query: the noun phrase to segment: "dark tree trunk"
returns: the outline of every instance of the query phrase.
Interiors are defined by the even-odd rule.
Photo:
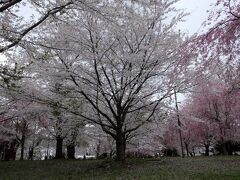
[[[4,159],[5,161],[9,161],[10,159],[10,155],[8,146],[10,145],[8,143],[7,146],[5,149],[5,155]]]
[[[209,156],[209,145],[207,144],[205,144],[205,156]]]
[[[97,145],[96,152],[96,158],[99,159],[100,153],[100,147],[101,149],[100,145],[100,141]]]
[[[15,160],[16,156],[16,147],[17,145],[16,140],[11,141],[13,142],[8,141],[4,142],[1,144],[0,145],[0,160],[8,161],[9,160]]]
[[[123,162],[125,162],[125,155],[126,143],[126,139],[125,139],[123,134],[121,133],[119,133],[116,139],[116,161]]]
[[[57,136],[56,141],[57,141],[56,146],[56,151],[55,158],[58,159],[64,158],[63,155],[63,138],[61,136]]]
[[[22,134],[21,140],[20,141],[21,151],[20,160],[23,160],[24,158],[24,153],[25,139],[26,139],[25,134],[25,129],[23,129]]]
[[[3,146],[2,149],[3,149],[2,152],[2,158],[1,156],[2,159],[0,160],[8,161],[9,160],[8,158],[8,154],[7,151],[8,149],[7,145],[8,147],[8,142],[4,142],[2,146]]]
[[[189,146],[186,142],[185,144],[186,152],[187,156],[189,156]]]
[[[29,149],[28,156],[28,160],[33,160],[33,150],[34,152],[33,147],[30,147]]]
[[[222,138],[221,138],[222,152],[223,155],[227,155],[228,154],[227,150],[227,146],[226,141]]]
[[[222,148],[223,155],[227,155],[228,154],[227,151],[226,143],[223,143]]]
[[[75,159],[75,145],[73,144],[71,144],[67,146],[67,155],[68,159]]]
[[[234,145],[233,141],[226,141],[225,143],[227,154],[228,155],[233,155],[234,150],[233,147]]]
[[[193,146],[192,151],[194,158],[195,156],[195,150]]]
[[[17,145],[17,140],[13,140],[11,143],[10,149],[11,153],[11,159],[14,160],[16,159],[16,152],[18,144]]]

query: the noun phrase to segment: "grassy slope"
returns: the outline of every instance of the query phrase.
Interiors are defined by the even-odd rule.
[[[5,179],[15,179],[13,180],[22,179],[62,179],[98,179],[96,180],[105,179],[147,179],[145,180],[154,179],[171,179],[185,180],[196,179],[204,179],[208,180],[212,179],[225,180],[231,179],[240,180],[240,157],[208,157],[186,158],[185,159],[177,158],[150,159],[142,160],[129,160],[125,166],[116,163],[111,161],[94,160],[78,161],[57,160],[41,161],[22,161],[0,162],[0,180]]]

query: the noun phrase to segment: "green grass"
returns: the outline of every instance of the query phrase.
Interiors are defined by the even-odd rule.
[[[33,161],[18,161],[0,162],[0,180],[15,180],[22,179],[26,180],[43,179],[48,179],[52,180],[57,179],[61,180],[70,179],[97,179],[95,180],[107,179],[112,180],[117,179],[121,180],[126,179],[131,179],[135,180],[142,179],[148,180],[150,179],[163,180],[167,179],[172,180],[176,179],[181,180],[204,179],[209,180],[213,179],[222,180],[240,180],[240,157],[235,156],[231,157],[203,157],[187,158],[183,159],[179,158],[144,159],[134,159],[128,160],[126,164],[122,165],[110,160],[77,160],[73,161],[63,160]]]

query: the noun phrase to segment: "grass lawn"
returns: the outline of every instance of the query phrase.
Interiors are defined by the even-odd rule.
[[[179,180],[204,179],[209,180],[213,179],[222,180],[227,180],[229,179],[240,180],[240,156],[233,156],[231,157],[206,157],[184,158],[185,159],[177,158],[145,159],[132,159],[127,161],[126,165],[120,165],[113,161],[107,160],[59,160],[37,161],[18,161],[0,162],[0,180],[16,180],[21,179],[25,180],[44,179],[63,179],[61,180],[70,179],[97,179],[95,180],[107,179],[112,180],[117,179],[121,180],[126,179],[132,179],[134,180],[143,179],[147,180],[152,179],[162,180],[160,179]]]

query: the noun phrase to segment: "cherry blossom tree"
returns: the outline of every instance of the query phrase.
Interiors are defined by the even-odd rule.
[[[229,87],[230,85],[232,90],[239,89],[240,81],[239,83],[240,76],[239,72],[240,67],[239,54],[240,54],[239,49],[240,18],[239,11],[240,5],[239,1],[235,0],[217,0],[215,4],[213,4],[213,10],[209,11],[209,17],[205,22],[205,26],[208,30],[202,34],[198,35],[194,40],[195,45],[191,44],[194,48],[198,50],[198,58],[201,62],[203,67],[205,68],[205,72],[210,71],[211,73],[221,77]]]
[[[59,108],[75,114],[91,123],[101,126],[103,131],[112,137],[116,142],[116,150],[117,160],[121,161],[125,161],[125,152],[127,139],[137,130],[146,123],[152,120],[156,110],[159,106],[163,106],[167,105],[166,99],[172,95],[174,87],[178,86],[178,92],[184,88],[184,82],[183,69],[187,69],[188,65],[188,61],[179,54],[179,48],[182,43],[181,33],[173,31],[176,24],[184,17],[183,13],[172,8],[175,1],[130,1],[126,3],[114,1],[112,2],[106,2],[103,6],[99,6],[99,11],[106,15],[104,17],[95,12],[89,12],[75,11],[70,14],[72,18],[67,20],[51,24],[45,29],[45,33],[39,34],[39,40],[38,45],[42,44],[35,52],[30,54],[32,61],[41,60],[35,63],[36,69],[36,76],[48,79],[48,76],[56,80],[63,81],[59,87],[61,92],[69,92],[64,95],[69,99],[76,100],[74,104],[59,100]],[[79,108],[73,106],[84,100],[87,104],[88,110],[79,113]],[[173,18],[166,19],[168,15]]]
[[[215,83],[208,81],[207,83],[199,85],[196,90],[188,101],[184,108],[184,114],[188,114],[188,118],[199,121],[196,125],[200,127],[191,129],[199,129],[195,132],[200,139],[200,143],[204,145],[206,149],[206,155],[210,154],[209,153],[209,146],[214,144],[218,141],[220,141],[223,147],[223,153],[226,154],[225,142],[230,141],[238,141],[236,137],[239,133],[238,129],[239,123],[238,113],[235,112],[236,108],[238,108],[239,98],[234,98],[238,96],[239,92],[234,91],[234,93],[229,87],[219,80],[215,79]]]
[[[173,118],[169,118],[164,126],[164,132],[162,136],[158,136],[158,139],[160,139],[160,142],[163,146],[163,154],[167,156],[175,156],[179,154],[180,146],[179,137],[179,133],[177,123],[177,119]]]
[[[193,67],[195,69],[199,72],[201,72],[196,82],[198,88],[193,89],[192,97],[190,99],[190,103],[184,108],[184,112],[189,111],[188,115],[194,119],[196,118],[204,124],[198,123],[199,126],[206,125],[205,128],[199,128],[201,131],[199,135],[201,138],[201,143],[205,144],[207,154],[207,147],[214,142],[219,141],[221,142],[224,154],[226,154],[226,148],[224,144],[227,140],[234,141],[236,139],[234,134],[238,134],[238,131],[234,131],[236,126],[237,128],[239,123],[237,118],[238,114],[234,110],[238,108],[239,78],[239,70],[240,66],[239,55],[239,30],[240,20],[239,11],[240,5],[238,1],[234,0],[224,0],[222,1],[218,0],[212,7],[214,8],[209,13],[209,17],[204,23],[206,31],[192,39],[189,44],[189,51],[196,50],[196,58],[197,60]]]
[[[238,1],[236,0],[222,0],[224,1],[217,0],[213,10],[209,12],[209,16],[207,22],[206,20],[205,24],[207,27],[212,26],[204,35],[201,35],[202,39],[202,43],[204,43],[208,44],[209,48],[213,49],[215,50],[211,53],[220,53],[223,55],[230,55],[230,53],[239,53],[238,48],[237,48],[239,44],[240,18],[239,11],[240,5]]]

